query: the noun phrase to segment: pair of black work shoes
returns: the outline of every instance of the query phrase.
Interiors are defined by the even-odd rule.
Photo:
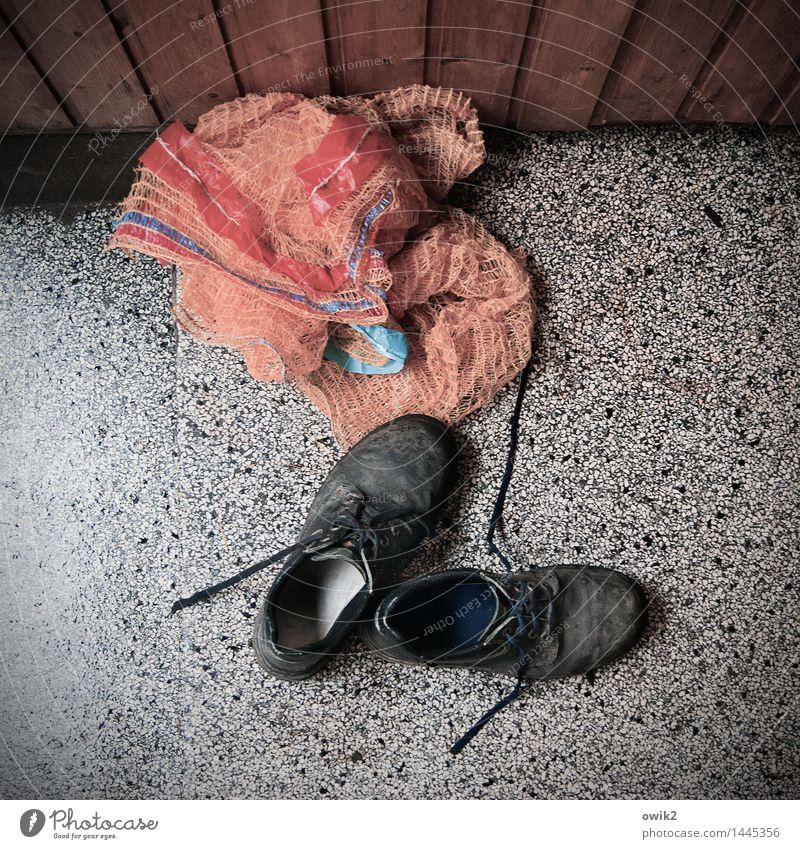
[[[451,569],[402,582],[400,574],[432,531],[456,484],[456,446],[446,425],[425,415],[408,415],[381,426],[359,442],[336,464],[313,502],[308,519],[295,544],[229,580],[176,603],[174,609],[186,607],[285,557],[256,621],[253,645],[259,664],[272,675],[296,682],[320,671],[355,626],[368,647],[387,660],[416,665],[468,668],[515,676],[516,689],[481,720],[453,750],[461,748],[494,713],[519,694],[523,679],[541,679],[586,673],[621,656],[638,638],[646,621],[646,601],[636,582],[617,571],[593,567],[563,566],[497,575],[470,568]]]

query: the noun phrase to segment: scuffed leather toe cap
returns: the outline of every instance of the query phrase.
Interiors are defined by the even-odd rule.
[[[561,567],[560,590],[554,601],[554,627],[561,625],[561,643],[555,667],[549,677],[586,673],[600,666],[614,661],[631,648],[639,639],[647,622],[647,601],[641,588],[635,580],[620,572],[596,567]]]
[[[379,491],[410,495],[412,503],[435,507],[449,494],[455,472],[456,445],[448,425],[434,418],[420,414],[412,414],[391,421],[372,432],[351,450],[352,461],[367,484]]]

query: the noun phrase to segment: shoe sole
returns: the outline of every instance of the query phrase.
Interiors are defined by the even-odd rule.
[[[293,673],[281,668],[275,667],[260,647],[261,640],[258,634],[263,626],[263,605],[255,618],[254,630],[251,643],[257,662],[262,669],[273,677],[288,681],[297,682],[305,680],[313,676],[330,662],[330,655],[322,655],[314,665],[305,669],[301,672]]]

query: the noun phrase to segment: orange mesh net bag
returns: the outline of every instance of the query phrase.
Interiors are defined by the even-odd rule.
[[[286,93],[246,97],[220,106],[201,117],[193,133],[174,123],[143,153],[133,188],[121,207],[110,246],[144,253],[180,267],[181,274],[174,311],[179,324],[198,339],[239,349],[252,376],[260,380],[292,380],[331,420],[338,440],[346,447],[385,421],[410,412],[426,413],[452,423],[484,404],[522,369],[530,354],[534,312],[524,264],[466,214],[439,206],[452,186],[482,163],[485,150],[475,111],[463,94],[413,85],[370,98],[308,98]]]

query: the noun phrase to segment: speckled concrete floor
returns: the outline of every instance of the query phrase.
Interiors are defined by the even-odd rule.
[[[177,336],[169,320],[170,278],[156,263],[103,253],[110,211],[90,210],[67,226],[45,213],[7,214],[0,219],[3,564],[0,597],[3,674],[0,794],[4,797],[796,797],[798,789],[798,371],[797,202],[800,143],[791,131],[668,128],[493,141],[491,161],[459,195],[501,238],[528,251],[536,266],[543,313],[538,357],[521,427],[522,443],[506,516],[504,545],[520,565],[576,561],[616,567],[640,578],[653,598],[653,622],[637,651],[594,676],[538,685],[500,716],[456,759],[446,748],[509,684],[463,671],[402,669],[361,654],[357,641],[319,677],[301,685],[265,679],[248,650],[252,618],[270,577],[266,574],[178,618],[166,615],[176,593],[195,589],[292,540],[316,489],[339,453],[326,422],[292,387],[253,383],[236,355]],[[467,563],[494,568],[481,539],[501,471],[513,391],[508,391],[457,430],[464,442],[463,482],[450,530],[439,537],[417,569]]]

